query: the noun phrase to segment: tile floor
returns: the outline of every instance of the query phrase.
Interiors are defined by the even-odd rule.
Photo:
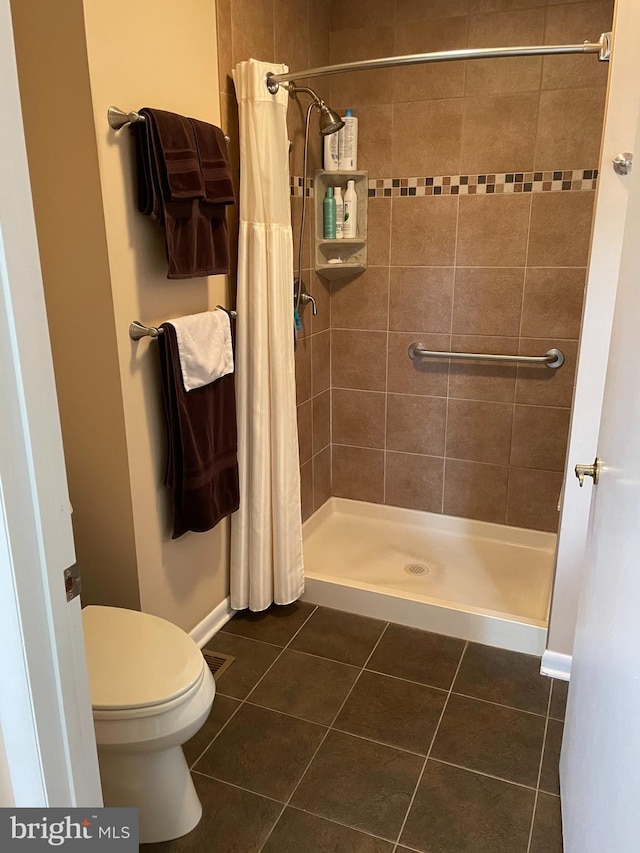
[[[177,841],[144,846],[146,853],[395,853],[562,853],[558,775],[558,762],[567,685],[539,676],[539,659],[301,603],[259,614],[237,615],[209,645],[237,658],[220,679],[210,719],[184,748],[205,810],[202,821],[192,833]]]

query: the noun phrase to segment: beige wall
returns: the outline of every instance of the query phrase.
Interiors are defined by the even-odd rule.
[[[54,218],[64,219],[69,209],[78,208],[78,220],[95,217],[102,229],[98,269],[107,282],[96,286],[96,265],[88,246],[80,264],[72,251],[53,257],[57,280],[64,280],[63,265],[70,278],[63,293],[44,275],[48,301],[58,306],[50,315],[69,348],[58,384],[66,384],[69,363],[76,382],[82,368],[87,380],[96,362],[105,361],[114,384],[112,406],[103,401],[103,382],[86,383],[86,395],[74,394],[66,412],[62,393],[63,424],[83,419],[98,405],[102,413],[94,418],[105,435],[80,427],[85,434],[86,458],[100,460],[107,470],[120,466],[128,473],[127,489],[120,488],[121,510],[135,539],[127,557],[135,567],[141,609],[165,617],[189,631],[228,594],[228,519],[206,534],[190,533],[173,542],[170,537],[170,504],[163,485],[164,445],[157,351],[151,339],[135,344],[128,337],[128,324],[135,318],[149,325],[228,302],[225,278],[167,281],[162,234],[157,224],[136,212],[134,156],[130,132],[113,133],[106,123],[106,110],[112,104],[129,109],[152,105],[219,124],[215,5],[209,0],[191,0],[187,7],[172,0],[156,0],[151,11],[146,0],[77,0],[74,11],[84,13],[85,95],[79,102],[68,91],[75,76],[73,69],[54,87],[36,50],[29,53],[42,98],[64,102],[68,110],[61,122],[51,117],[33,144],[46,159],[48,138],[63,126],[75,130],[76,120],[89,125],[81,149],[92,162],[90,198],[69,157],[63,186],[49,196],[39,232],[45,234]],[[73,332],[78,317],[66,312],[67,294],[82,288],[88,292],[82,309],[90,324],[105,324],[101,340],[87,334],[85,345],[79,348]],[[121,526],[112,514],[101,509],[97,519],[102,541],[89,542],[87,560],[98,561],[102,549],[121,536]],[[73,494],[75,444],[65,441]],[[16,7],[30,6],[33,20],[43,13],[38,4],[16,0]],[[31,43],[28,14],[25,8],[22,42]],[[59,29],[66,39],[65,27],[50,14],[49,32]],[[60,49],[56,62],[66,64],[66,50]],[[75,17],[74,41],[83,39]],[[99,574],[116,570],[110,559]],[[81,508],[78,504],[76,530],[79,537]],[[121,437],[116,447],[110,436],[119,432]],[[95,488],[82,498],[91,504]],[[47,169],[57,167],[49,157]]]
[[[36,0],[13,0],[12,9],[29,164],[66,459],[77,559],[83,577],[83,599],[88,603],[105,603],[133,608],[140,607],[123,406],[115,334],[115,322],[88,71],[81,0],[72,0],[65,4],[41,4]]]
[[[139,583],[142,609],[166,617],[186,628],[191,628],[228,594],[227,520],[207,534],[190,533],[174,541],[170,540],[168,495],[160,484],[164,456],[157,355],[151,340],[135,344],[128,338],[128,324],[135,318],[152,325],[172,316],[194,313],[227,301],[224,278],[167,281],[162,232],[156,224],[135,210],[133,151],[128,131],[115,136],[106,123],[106,110],[111,103],[126,108],[156,106],[219,124],[215,5],[209,0],[191,0],[187,6],[171,0],[155,0],[152,11],[145,0],[89,0],[84,4],[88,60],[103,198],[130,471]]]

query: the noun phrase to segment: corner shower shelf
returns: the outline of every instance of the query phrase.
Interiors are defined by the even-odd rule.
[[[315,237],[314,255],[315,269],[320,275],[329,280],[335,280],[357,275],[367,270],[367,214],[368,192],[368,173],[364,171],[336,171],[328,172],[320,170],[315,172],[314,183],[314,204],[315,218],[314,231]],[[344,239],[327,239],[322,236],[322,204],[327,187],[341,186],[344,194],[348,180],[354,180],[358,198],[357,237]],[[339,258],[341,263],[328,263],[333,258]]]

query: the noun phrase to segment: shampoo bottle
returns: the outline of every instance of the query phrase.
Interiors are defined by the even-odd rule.
[[[324,137],[323,161],[324,171],[338,171],[339,167],[339,139],[340,133],[336,132]]]
[[[344,202],[342,196],[341,187],[336,186],[334,190],[334,195],[336,207],[336,239],[343,239],[344,208]]]
[[[326,194],[323,203],[323,239],[336,239],[336,202],[333,187],[327,187]]]
[[[357,167],[358,124],[358,119],[354,117],[352,109],[347,108],[343,117],[344,126],[339,132],[339,169],[342,171],[355,171]]]
[[[357,234],[357,195],[355,189],[355,181],[350,179],[347,183],[347,189],[344,198],[344,220],[342,233],[344,238],[356,238]]]

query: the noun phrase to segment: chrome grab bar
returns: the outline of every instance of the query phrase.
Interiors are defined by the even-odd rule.
[[[440,358],[474,360],[521,363],[528,364],[542,364],[549,368],[558,368],[562,366],[565,360],[564,353],[558,349],[552,348],[543,356],[507,355],[437,351],[427,350],[421,342],[413,342],[408,349],[408,355],[413,360],[418,360],[424,358]]]

